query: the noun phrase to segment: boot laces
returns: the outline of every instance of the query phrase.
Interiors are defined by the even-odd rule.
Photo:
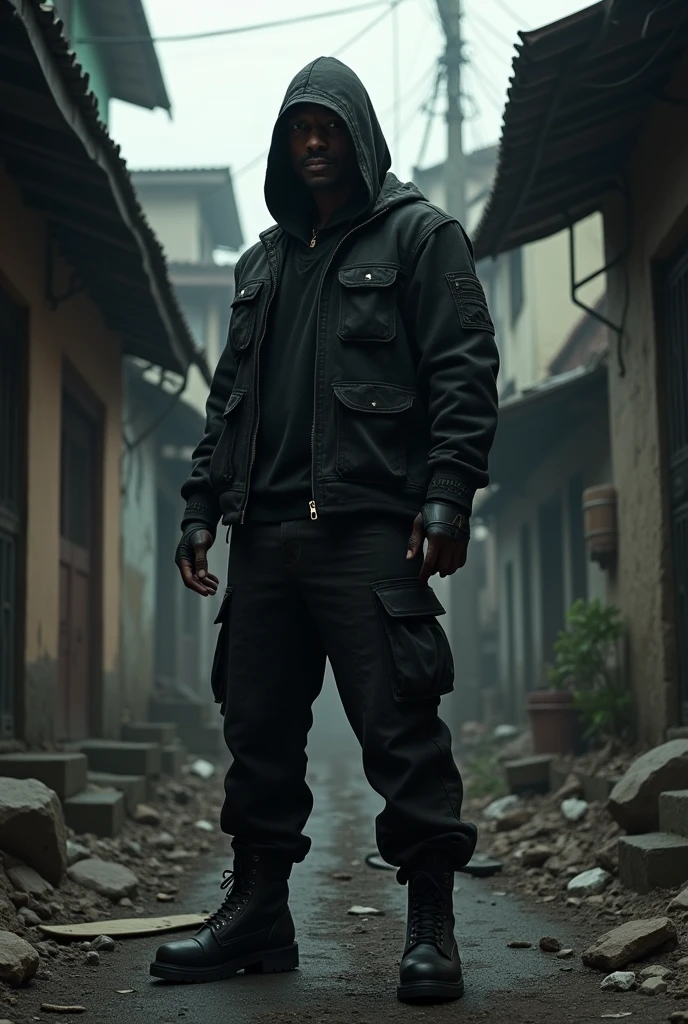
[[[411,880],[409,944],[415,944],[423,942],[430,942],[441,948],[443,942],[446,911],[446,895],[441,886],[432,875],[424,871],[415,872]]]
[[[216,930],[223,928],[245,909],[249,902],[256,882],[257,870],[254,868],[247,872],[241,872],[228,869],[223,872],[223,880],[219,888],[229,890],[221,906],[207,919],[207,925]]]

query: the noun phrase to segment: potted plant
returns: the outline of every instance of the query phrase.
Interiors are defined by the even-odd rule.
[[[550,690],[531,694],[529,709],[534,748],[537,753],[567,754],[575,752],[581,725],[584,740],[592,742],[608,738],[619,739],[628,728],[631,697],[621,678],[619,660],[619,644],[623,631],[619,609],[594,601],[576,601],[569,610],[566,629],[560,632],[554,647],[555,662],[548,670]]]

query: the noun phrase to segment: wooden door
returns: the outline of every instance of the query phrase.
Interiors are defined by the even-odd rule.
[[[93,661],[96,594],[94,584],[94,554],[98,531],[96,493],[97,459],[99,448],[98,425],[66,391],[63,402],[61,471],[60,606],[59,692],[57,714],[57,736],[62,739],[81,739],[89,734],[95,676]]]

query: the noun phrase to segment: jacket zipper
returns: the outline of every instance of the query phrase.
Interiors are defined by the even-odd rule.
[[[317,318],[316,353],[314,373],[313,416],[311,435],[311,479],[312,497],[309,503],[310,520],[318,520],[318,515],[316,500],[315,475],[315,432],[316,422],[318,361],[319,356],[318,345],[318,340],[320,332],[320,312],[322,289],[326,276],[339,249],[350,236],[365,227],[388,211],[383,209],[363,223],[358,225],[341,238],[331,255],[324,271],[318,297]]]
[[[276,290],[276,274],[271,264],[272,289],[267,302],[263,322],[262,331],[256,345],[256,365],[255,378],[256,412],[247,476],[246,489],[243,508],[241,514],[240,524],[244,525],[249,498],[251,477],[256,455],[257,436],[260,419],[259,362],[260,348],[266,332],[270,306]],[[272,244],[268,242],[266,246],[268,250],[268,262],[271,263],[272,249]]]

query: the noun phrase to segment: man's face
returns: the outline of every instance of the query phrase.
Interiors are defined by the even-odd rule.
[[[320,190],[335,189],[350,185],[354,179],[357,168],[354,147],[348,130],[342,119],[328,108],[313,104],[305,104],[294,107],[289,111],[286,119],[291,160],[295,172],[310,190]]]

